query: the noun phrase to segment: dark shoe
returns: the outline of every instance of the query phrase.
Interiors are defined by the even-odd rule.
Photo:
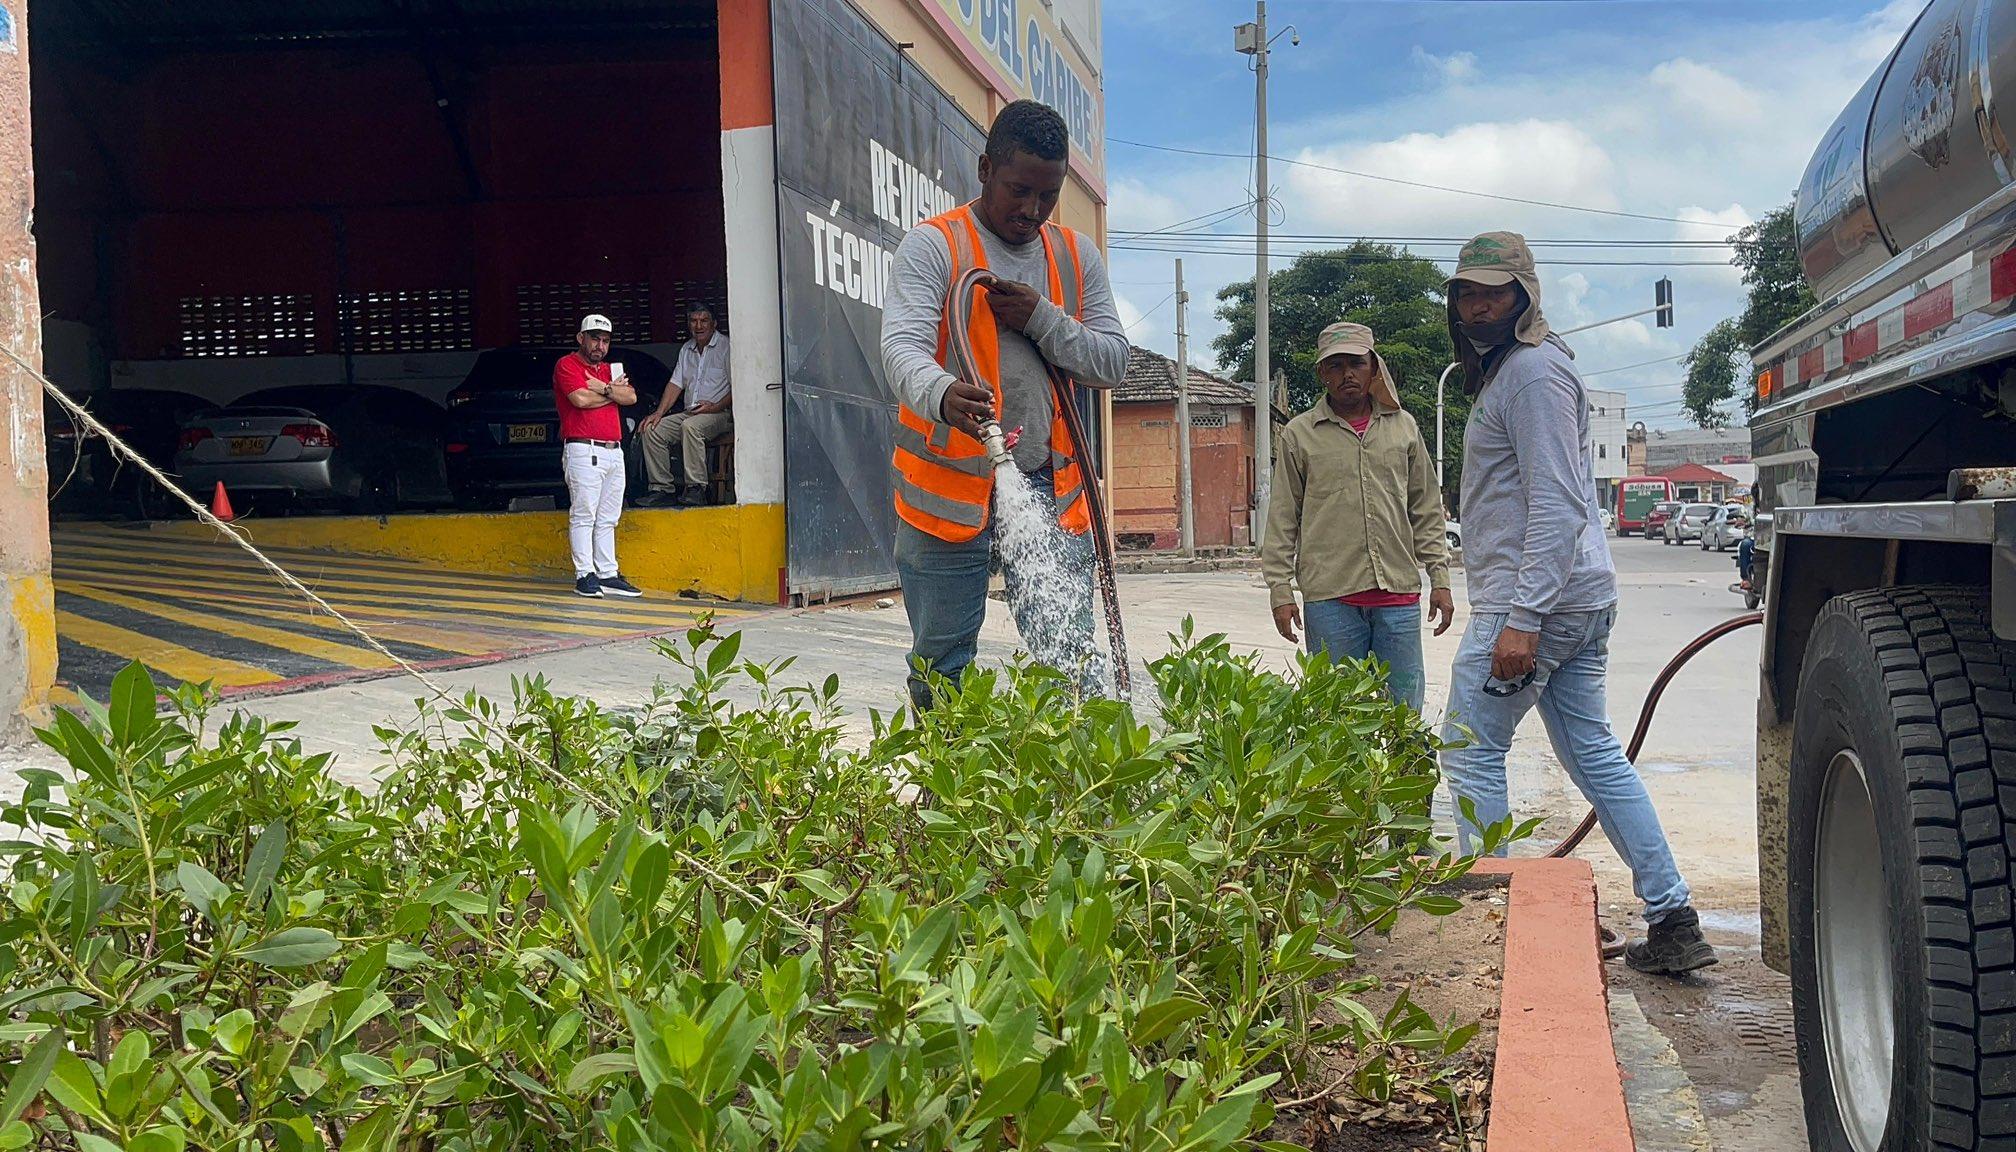
[[[706,493],[703,489],[695,488],[688,488],[678,499],[678,505],[682,507],[702,507],[709,506],[710,502]]]
[[[643,596],[643,592],[619,575],[599,579],[600,589],[607,595],[628,598],[639,598]]]
[[[1718,957],[1701,934],[1698,916],[1691,907],[1682,907],[1649,927],[1646,939],[1632,942],[1625,951],[1626,963],[1634,970],[1656,975],[1679,976],[1718,963]]]
[[[574,585],[577,595],[589,598],[603,598],[602,582],[592,573],[578,578]]]
[[[657,508],[669,506],[674,503],[675,498],[672,493],[652,490],[637,498],[634,505],[639,508]]]

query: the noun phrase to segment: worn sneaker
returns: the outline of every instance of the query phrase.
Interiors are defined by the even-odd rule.
[[[599,582],[602,592],[607,595],[628,598],[640,598],[644,593],[618,574],[610,577],[600,578]]]
[[[577,595],[589,598],[603,598],[603,585],[596,575],[591,573],[578,578],[574,587]]]
[[[1649,926],[1646,939],[1632,942],[1625,951],[1626,963],[1634,970],[1656,975],[1680,976],[1718,963],[1718,957],[1702,935],[1697,914],[1691,907],[1683,907]]]

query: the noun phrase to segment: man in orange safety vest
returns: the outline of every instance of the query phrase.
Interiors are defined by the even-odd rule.
[[[887,377],[900,406],[892,464],[897,518],[896,557],[913,636],[910,696],[919,709],[930,706],[929,674],[956,681],[974,657],[995,563],[993,468],[979,439],[981,423],[991,419],[1020,436],[1011,453],[1048,514],[1056,515],[1067,587],[1036,586],[1011,558],[1002,567],[1011,609],[1032,657],[1073,674],[1086,690],[1095,690],[1103,675],[1092,639],[1093,552],[1085,484],[1096,482],[1081,445],[1074,443],[1054,396],[1053,373],[1077,385],[1111,388],[1125,375],[1129,346],[1098,249],[1087,236],[1049,222],[1068,174],[1068,131],[1061,116],[1045,104],[1024,100],[1009,104],[995,119],[978,165],[979,198],[910,230],[895,252],[885,299],[881,346]],[[957,377],[948,308],[961,308],[977,381]],[[975,267],[991,274],[969,300],[947,301],[955,281]]]

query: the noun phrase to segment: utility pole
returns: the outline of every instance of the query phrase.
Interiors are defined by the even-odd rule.
[[[1177,349],[1175,422],[1178,450],[1178,482],[1177,489],[1180,550],[1185,557],[1195,556],[1193,484],[1186,313],[1187,297],[1183,284],[1183,261],[1178,257],[1175,261],[1175,293]]]
[[[1255,522],[1252,538],[1257,545],[1263,539],[1271,486],[1271,373],[1269,338],[1269,218],[1267,81],[1270,46],[1265,0],[1256,0],[1256,22],[1235,27],[1235,50],[1253,56],[1256,81],[1256,186],[1255,193],[1256,245],[1254,379],[1257,421],[1255,432]],[[1299,36],[1292,27],[1281,33],[1291,35],[1291,43],[1299,44]]]

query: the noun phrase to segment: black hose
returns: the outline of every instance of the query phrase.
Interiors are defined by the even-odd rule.
[[[1114,541],[1109,529],[1100,483],[1101,478],[1089,459],[1089,448],[1079,413],[1064,379],[1052,367],[1051,376],[1055,404],[1063,414],[1074,445],[1077,450],[1082,489],[1088,502],[1095,555],[1095,575],[1104,607],[1112,657],[1115,692],[1123,700],[1131,696],[1131,673],[1117,587]]]
[[[1642,706],[1637,724],[1626,750],[1626,758],[1635,764],[1647,736],[1658,704],[1667,685],[1692,658],[1720,638],[1747,627],[1762,624],[1763,612],[1750,612],[1723,622],[1707,630],[1686,645],[1668,662],[1655,679]],[[1572,853],[1597,825],[1597,816],[1593,807],[1574,830],[1547,855],[1551,858],[1562,858]]]

